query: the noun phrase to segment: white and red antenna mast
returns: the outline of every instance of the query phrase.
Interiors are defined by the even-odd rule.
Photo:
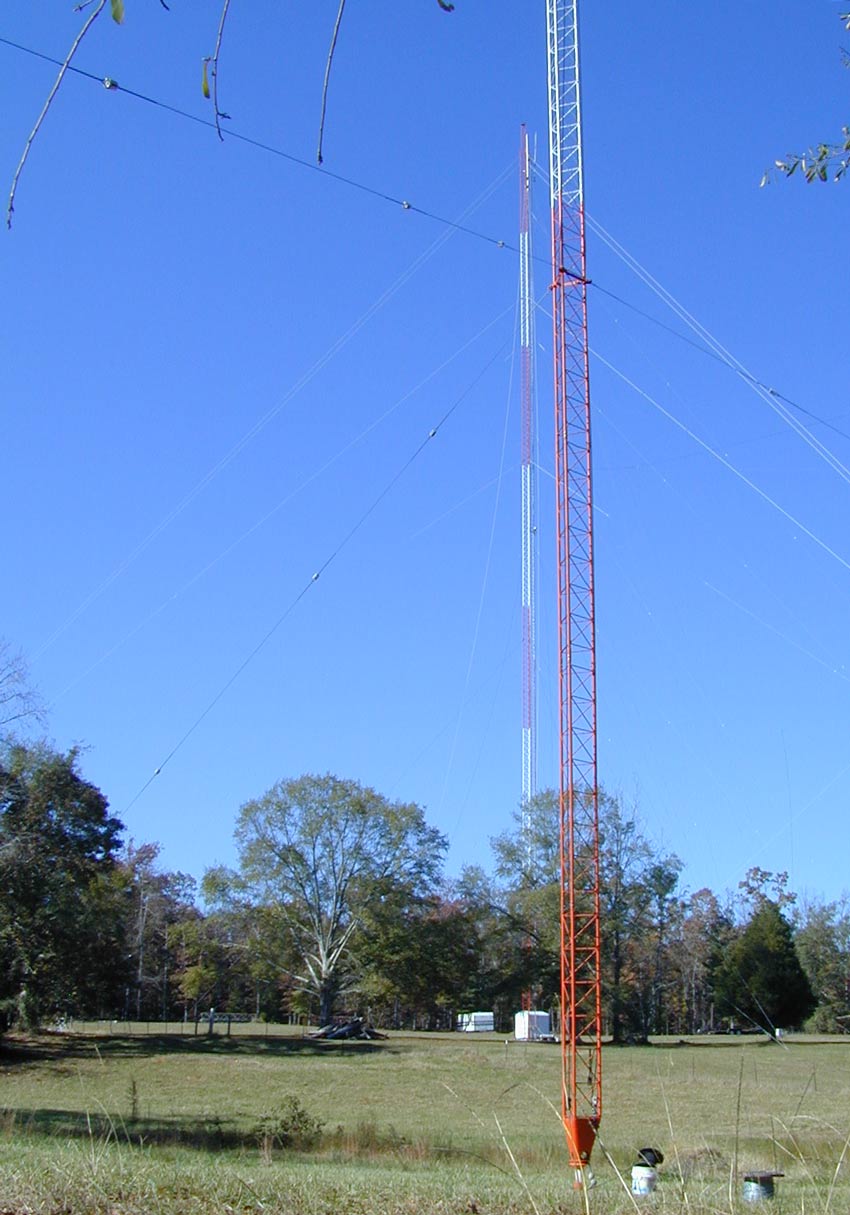
[[[519,294],[521,387],[521,484],[522,506],[522,776],[521,800],[527,865],[531,866],[532,830],[530,803],[537,791],[537,675],[536,631],[537,534],[536,519],[537,502],[536,433],[534,382],[534,310],[530,219],[531,187],[531,171],[528,134],[524,124],[521,129],[520,154]]]
[[[531,169],[528,134],[524,124],[521,128],[519,167],[519,304],[520,326],[521,403],[522,596],[521,604],[522,628],[522,776],[521,799],[522,826],[527,880],[532,879],[534,845],[532,800],[537,792],[537,711],[536,596],[538,547],[536,522],[537,500],[537,446],[534,374],[534,307],[531,229]],[[531,987],[526,987],[522,995],[522,1009],[528,1011],[533,1007]],[[526,937],[525,951],[530,955],[531,939]]]
[[[561,1013],[562,1113],[570,1159],[578,1186],[583,1186],[602,1111],[598,792],[595,629],[590,410],[587,320],[587,289],[577,0],[547,0],[547,21],[552,275],[558,586],[560,756]]]

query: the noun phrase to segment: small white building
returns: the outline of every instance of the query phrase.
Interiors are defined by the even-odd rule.
[[[495,1029],[493,1012],[478,1011],[459,1014],[456,1026],[458,1031],[467,1032],[491,1032]]]
[[[519,1041],[532,1041],[550,1037],[551,1035],[549,1014],[541,1011],[525,1010],[515,1013],[515,1038]]]

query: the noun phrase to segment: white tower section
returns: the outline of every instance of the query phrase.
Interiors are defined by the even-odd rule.
[[[583,213],[583,180],[579,73],[577,0],[547,0],[547,29],[550,163],[550,200],[557,219],[568,224],[579,213]],[[576,267],[564,267],[568,273],[576,274]]]

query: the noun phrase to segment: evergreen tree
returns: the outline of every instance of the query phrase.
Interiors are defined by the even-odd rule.
[[[126,887],[115,867],[122,823],[108,813],[108,802],[99,789],[81,777],[76,750],[63,755],[43,747],[13,745],[0,756],[0,990],[7,1019],[35,1025],[48,1014],[97,1015],[113,1008],[126,979]]]
[[[777,1027],[798,1026],[813,1012],[816,1000],[796,950],[791,926],[774,900],[762,896],[741,933],[728,946],[716,962],[713,975],[713,985],[719,1013],[772,1031]]]

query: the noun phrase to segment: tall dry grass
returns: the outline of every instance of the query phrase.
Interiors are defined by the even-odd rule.
[[[749,1169],[780,1170],[775,1210],[850,1213],[850,1042],[795,1038],[783,1046],[756,1039],[696,1039],[604,1051],[604,1117],[593,1161],[597,1184],[590,1194],[574,1193],[558,1116],[558,1061],[556,1049],[489,1036],[393,1035],[387,1043],[317,1045],[292,1033],[223,1037],[62,1034],[3,1043],[0,1133],[0,1210],[7,1212],[160,1212],[217,1211],[324,1212],[488,1212],[635,1211],[628,1179],[637,1148],[649,1144],[662,1148],[666,1157],[656,1194],[636,1202],[653,1210],[709,1215],[741,1210],[742,1176]]]

